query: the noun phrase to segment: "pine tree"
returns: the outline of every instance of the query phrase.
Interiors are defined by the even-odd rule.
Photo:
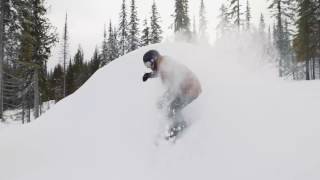
[[[3,48],[4,52],[3,57],[4,55],[4,59],[3,63],[6,64],[10,63],[14,63],[17,61],[19,52],[19,48],[21,33],[21,25],[20,21],[23,17],[21,13],[21,6],[25,3],[21,3],[20,0],[14,0],[16,1],[8,0],[2,0],[1,3],[3,3],[4,10],[3,17],[4,18],[3,25],[5,30],[3,33],[3,41],[4,45]]]
[[[314,39],[313,25],[316,23],[315,16],[313,9],[314,5],[311,0],[301,0],[299,2],[298,17],[299,17],[297,22],[298,28],[298,32],[294,40],[294,47],[297,53],[298,59],[298,60],[306,62],[306,80],[310,80],[311,79],[310,74],[310,62],[314,56],[315,54],[316,47]]]
[[[277,47],[277,44],[278,40],[277,39],[278,35],[277,31],[276,24],[273,24],[272,31],[272,42],[275,47]]]
[[[79,47],[76,54],[75,55],[73,60],[74,64],[73,68],[74,74],[74,84],[77,90],[84,82],[84,65],[85,65],[84,60],[84,56],[82,48],[79,45]]]
[[[159,26],[160,17],[158,12],[157,7],[155,2],[153,2],[152,9],[151,22],[150,20],[151,25],[150,30],[150,36],[151,44],[153,44],[160,43],[162,39],[162,30],[160,24]]]
[[[230,7],[229,5],[230,9],[231,9],[229,14],[231,19],[233,20],[233,22],[238,29],[239,30],[240,30],[241,22],[241,14],[242,16],[241,9],[240,0],[230,0]]]
[[[279,65],[279,76],[282,77],[283,75],[283,66],[286,54],[284,53],[286,53],[284,49],[285,44],[284,41],[284,32],[283,27],[284,29],[283,19],[285,18],[289,18],[289,19],[293,17],[292,10],[292,5],[293,5],[291,0],[272,0],[270,4],[269,8],[273,13],[273,14],[276,18],[276,27],[275,31],[276,33],[274,37],[277,49],[278,49],[280,56],[279,61],[278,59]]]
[[[131,0],[131,10],[129,26],[129,47],[128,52],[136,50],[140,45],[139,34],[138,20],[139,21],[137,13],[137,9],[135,4],[135,0]]]
[[[230,26],[231,23],[230,22],[228,11],[227,7],[223,4],[222,4],[219,10],[220,10],[220,13],[218,17],[219,18],[219,22],[216,29],[217,29],[217,36],[220,37],[224,35],[229,31],[231,27]]]
[[[184,18],[184,25],[187,32],[188,33],[190,34],[191,33],[190,26],[190,21],[191,23],[189,16],[189,4],[188,0],[182,0],[183,4]]]
[[[66,85],[67,83],[66,90],[66,94],[67,96],[73,93],[74,91],[75,93],[76,87],[75,89],[74,81],[75,77],[74,76],[75,74],[73,68],[74,68],[71,60],[70,58],[68,65],[66,77]]]
[[[249,2],[249,0],[247,0],[246,9],[246,14],[245,12],[246,16],[246,30],[249,30],[250,29],[251,19],[251,10]]]
[[[98,48],[95,48],[94,54],[89,64],[90,74],[91,75],[95,73],[99,68],[101,63],[101,60],[99,56]]]
[[[48,90],[46,86],[47,82],[46,76],[47,72],[47,61],[51,53],[51,49],[57,40],[55,32],[53,32],[51,23],[47,17],[46,18],[47,11],[44,4],[46,2],[43,0],[33,0],[31,4],[32,4],[32,26],[34,43],[33,55],[32,59],[35,66],[39,67],[38,72],[39,78],[39,82],[33,82],[35,83],[39,83],[39,89],[40,87],[39,94],[35,94],[34,96],[41,96],[41,100],[47,101],[48,99],[46,96]],[[37,109],[39,107],[34,107]]]
[[[91,74],[90,73],[90,64],[84,61],[84,54],[82,49],[79,45],[79,47],[76,54],[75,55],[73,60],[74,64],[73,66],[74,78],[74,83],[73,83],[76,89],[80,88],[89,78]],[[97,57],[98,56],[98,52],[96,52]]]
[[[262,13],[261,13],[260,17],[259,26],[259,31],[260,35],[264,36],[265,34],[265,26],[266,28],[264,17]]]
[[[112,37],[113,41],[112,45],[113,49],[112,47],[113,50],[112,51],[114,55],[115,58],[113,60],[117,58],[121,55],[120,48],[120,42],[117,31],[116,27],[114,27],[113,32],[113,37],[112,35],[113,39]]]
[[[284,24],[283,47],[284,55],[285,53],[283,64],[283,69],[282,67],[283,74],[287,75],[291,73],[292,72],[293,58],[293,54],[290,37],[291,36],[289,28],[289,24],[287,19],[285,19]]]
[[[126,4],[125,0],[123,0],[122,3],[120,15],[119,33],[119,41],[120,55],[123,55],[128,52],[128,30],[127,15],[127,11]]]
[[[268,29],[268,41],[271,46],[272,42],[271,28],[269,24]]]
[[[52,87],[54,98],[55,101],[57,102],[63,99],[63,68],[59,63],[54,69],[51,81]]]
[[[174,19],[175,17],[174,24],[174,32],[177,33],[184,35],[190,38],[191,31],[190,30],[190,20],[188,14],[188,0],[175,0],[175,8]]]
[[[182,31],[182,30],[184,27],[184,21],[183,23],[184,16],[183,5],[183,1],[181,0],[175,0],[175,14],[174,18],[175,16],[174,25],[174,32],[178,32]]]
[[[120,53],[119,51],[119,47],[118,43],[117,36],[116,28],[114,28],[113,29],[112,24],[110,20],[109,27],[109,34],[107,44],[108,49],[107,58],[107,63],[108,63],[119,57]]]
[[[2,88],[3,82],[3,70],[4,52],[4,32],[5,34],[4,27],[4,15],[5,7],[4,9],[5,4],[3,0],[0,3],[0,117],[3,122],[4,120],[3,116],[2,118],[3,112],[3,92],[2,94],[3,86]]]
[[[147,19],[144,20],[144,21],[142,33],[141,42],[141,46],[146,46],[150,44],[151,44],[150,34],[150,30]]]
[[[199,25],[199,36],[202,41],[206,41],[207,39],[207,20],[205,14],[206,14],[204,2],[205,1],[201,0],[200,8],[199,17],[200,20]]]
[[[101,65],[103,66],[107,64],[108,62],[108,41],[106,29],[106,27],[104,24],[104,32],[102,45],[101,56]]]
[[[3,38],[0,43],[4,43],[3,50],[3,57],[1,65],[4,64],[6,75],[0,78],[5,81],[0,89],[6,89],[5,95],[7,96],[5,103],[13,105],[12,103],[23,104],[22,110],[27,106],[29,108],[34,107],[34,111],[35,117],[39,116],[40,96],[41,94],[41,100],[49,100],[48,76],[46,64],[51,52],[51,48],[56,41],[56,35],[54,32],[47,16],[47,8],[44,6],[45,0],[2,0],[0,6],[5,8],[4,14],[1,10],[0,15],[3,15],[5,21],[3,21],[2,26],[5,31],[1,34]],[[19,84],[19,88],[13,89],[6,84],[11,83]],[[7,89],[15,90],[10,93],[8,93]],[[17,78],[14,80],[8,76],[13,76]],[[19,95],[14,97],[13,98],[12,93]],[[0,97],[4,97],[1,94],[0,92]],[[0,102],[0,109],[2,109]],[[7,104],[5,108],[9,107]]]
[[[318,42],[316,47],[317,51],[316,52],[316,56],[318,57],[319,61],[319,67],[320,65],[320,0],[317,0],[315,3],[315,8],[316,6],[315,12],[315,16],[317,20],[317,23],[314,25],[315,29],[315,37],[316,37],[315,41]],[[320,77],[320,66],[319,68],[319,79]]]
[[[195,15],[193,18],[193,30],[192,31],[193,41],[197,42],[198,40],[198,36],[196,22]]]
[[[67,14],[66,12],[65,23],[63,35],[62,41],[63,51],[63,70],[64,74],[63,87],[63,95],[65,98],[66,94],[66,75],[67,71],[66,71],[67,66],[66,62],[68,57],[68,52],[69,44],[68,39],[69,41],[68,28],[67,18]]]

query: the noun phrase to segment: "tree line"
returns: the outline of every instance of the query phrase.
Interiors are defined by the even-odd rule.
[[[150,44],[160,43],[163,39],[163,29],[161,25],[161,18],[155,0],[150,8],[151,16],[140,20],[135,0],[122,0],[118,22],[109,21],[105,26],[101,45],[96,48],[90,60],[84,59],[84,53],[80,46],[76,53],[71,58],[68,50],[69,46],[68,20],[66,15],[64,31],[60,40],[63,61],[52,70],[47,70],[47,63],[53,45],[57,43],[59,38],[54,28],[47,17],[47,8],[44,0],[2,0],[0,6],[0,118],[3,111],[9,109],[22,109],[22,117],[28,116],[32,107],[36,118],[41,112],[41,102],[52,100],[58,101],[71,94],[75,91],[98,69],[108,64],[120,56]],[[320,0],[267,0],[269,9],[272,15],[273,24],[266,24],[265,17],[261,12],[258,31],[267,43],[266,49],[276,47],[278,54],[276,61],[279,69],[279,76],[299,80],[304,79],[308,80],[320,78]],[[204,0],[199,0],[198,23],[195,17],[191,21],[188,0],[174,0],[173,22],[171,28],[175,34],[175,39],[191,42],[203,42],[208,43],[208,21],[206,15],[207,8]],[[232,31],[254,31],[255,26],[252,22],[252,14],[249,0],[227,0],[220,7],[219,22],[216,28],[218,38],[225,35]]]
[[[21,109],[23,110],[21,115],[23,120],[26,114],[30,114],[30,109],[34,107],[39,107],[34,109],[34,116],[38,118],[40,111],[40,101],[45,101],[49,100],[48,91],[49,93],[47,75],[47,61],[51,52],[51,48],[57,41],[57,37],[54,28],[46,16],[47,12],[47,7],[45,7],[43,0],[1,0],[0,10],[0,117],[4,122],[3,111],[9,109]],[[26,118],[28,122],[30,119]]]
[[[269,5],[268,8],[272,15],[272,17],[274,23],[269,25],[267,31],[263,13],[260,17],[259,30],[266,39],[267,42],[277,49],[278,57],[276,60],[278,64],[279,76],[284,78],[288,78],[296,80],[307,80],[320,79],[320,0],[268,0]],[[235,27],[238,31],[247,31],[251,29],[251,9],[249,0],[246,0],[245,4],[240,0],[230,0],[220,6],[220,22],[217,27],[217,31],[221,36],[228,32]]]
[[[58,101],[71,94],[75,91],[98,69],[106,65],[120,56],[135,50],[140,47],[162,42],[162,29],[160,25],[160,15],[156,4],[154,1],[151,7],[151,15],[148,19],[144,19],[142,29],[140,26],[135,0],[131,0],[130,6],[128,7],[125,0],[123,0],[120,11],[118,26],[114,25],[110,19],[110,21],[107,28],[105,25],[103,39],[100,48],[96,47],[93,56],[89,61],[84,59],[83,51],[80,46],[73,58],[67,59],[68,54],[69,39],[67,18],[66,14],[65,26],[61,43],[62,49],[63,63],[56,66],[51,73],[50,71],[48,77],[50,90],[49,95],[50,99]]]
[[[118,24],[114,25],[111,19],[107,27],[105,26],[103,39],[100,48],[96,47],[93,57],[89,61],[84,59],[83,50],[79,48],[73,58],[67,59],[68,53],[68,41],[69,37],[68,32],[67,15],[66,18],[65,25],[61,43],[62,49],[63,63],[56,66],[51,73],[50,71],[48,77],[50,90],[49,95],[50,99],[58,101],[71,94],[79,88],[97,69],[106,65],[121,56],[137,49],[140,47],[162,42],[163,37],[162,35],[163,31],[161,25],[160,26],[161,18],[156,4],[154,0],[150,9],[152,15],[148,18],[142,20],[143,24],[140,27],[140,20],[138,16],[138,12],[135,0],[130,0],[130,4],[128,7],[126,0],[122,0]],[[192,32],[190,28],[190,19],[188,15],[188,0],[181,0],[176,1],[175,8],[174,32],[178,35],[189,40],[195,39],[195,35],[198,30],[194,28]],[[199,33],[200,34],[199,39],[207,40],[207,35],[206,31],[207,27],[207,21],[205,15],[205,10],[204,1],[201,0],[201,5],[199,13],[200,18]]]

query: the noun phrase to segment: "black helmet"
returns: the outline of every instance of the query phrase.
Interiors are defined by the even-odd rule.
[[[143,61],[146,67],[150,68],[154,70],[156,69],[156,63],[160,57],[160,55],[158,51],[154,50],[149,50],[149,51],[145,53],[143,57]]]

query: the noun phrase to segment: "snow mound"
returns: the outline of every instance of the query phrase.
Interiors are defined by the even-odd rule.
[[[245,46],[230,44],[225,48],[220,48],[219,44],[214,48],[175,43],[176,44],[160,44],[142,48],[116,60],[96,73],[87,83],[71,96],[61,101],[39,119],[25,126],[0,129],[0,180],[105,180],[144,179],[153,180],[174,179],[193,180],[197,179],[242,180],[293,180],[318,180],[320,176],[320,126],[318,111],[320,103],[320,84],[316,82],[284,82],[271,75],[276,73],[272,66],[267,66],[265,53],[256,49],[255,43]],[[188,66],[199,78],[202,84],[203,92],[200,97],[184,110],[185,117],[193,124],[175,144],[165,144],[155,145],[155,141],[165,120],[156,107],[156,102],[163,91],[160,80],[153,80],[143,83],[141,77],[146,70],[142,63],[142,56],[148,49],[156,49]]]

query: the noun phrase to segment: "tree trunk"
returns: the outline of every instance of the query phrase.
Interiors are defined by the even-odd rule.
[[[282,77],[283,75],[282,67],[283,67],[282,63],[282,59],[280,56],[279,63],[279,77]]]
[[[310,80],[310,70],[309,59],[307,59],[306,62],[306,80]]]
[[[28,97],[26,97],[27,101],[27,108],[26,106],[27,112],[27,123],[30,123],[31,122],[30,113],[31,106],[29,93],[28,92],[26,96]]]
[[[36,69],[34,73],[34,117],[35,119],[39,117],[39,84],[38,69]]]
[[[318,57],[318,70],[319,74],[318,72],[319,77],[318,77],[320,80],[320,57]]]
[[[25,96],[23,96],[23,98],[22,102],[23,100],[22,105],[22,124],[26,123],[25,122]]]
[[[315,60],[313,57],[312,62],[312,79],[315,80]]]
[[[66,66],[67,54],[68,38],[67,29],[68,31],[67,26],[67,15],[66,13],[65,24],[64,30],[63,43],[63,98],[66,97],[66,72],[67,74]]]
[[[1,14],[0,15],[0,118],[3,123],[5,121],[3,117],[3,81],[3,67],[2,67],[4,59],[4,2],[5,4],[4,0],[1,0],[0,9]]]
[[[238,0],[237,3],[237,21],[238,31],[240,31],[240,0]]]

